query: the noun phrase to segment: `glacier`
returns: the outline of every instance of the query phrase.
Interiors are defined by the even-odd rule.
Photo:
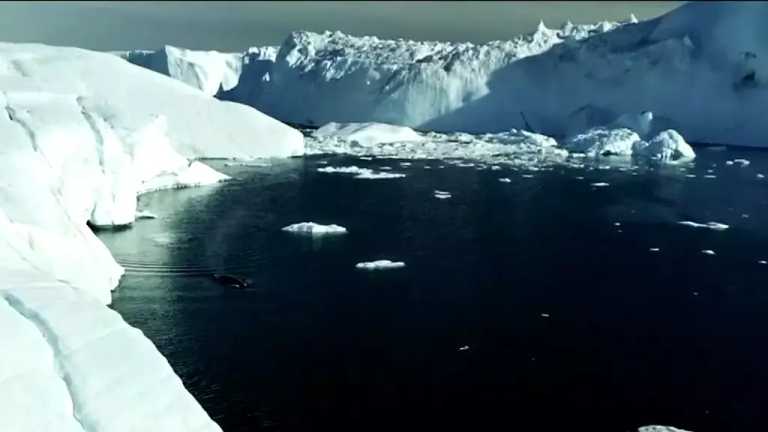
[[[513,129],[524,129],[559,138],[576,134],[598,126],[621,125],[623,113],[654,112],[647,126],[652,135],[673,128],[690,142],[763,147],[768,140],[768,125],[759,117],[765,109],[768,49],[763,22],[768,14],[768,5],[758,2],[689,2],[655,19],[638,22],[634,17],[622,22],[575,25],[567,23],[560,29],[548,29],[542,22],[535,32],[506,41],[495,41],[483,44],[386,40],[371,36],[358,37],[336,32],[315,33],[304,31],[291,33],[275,53],[274,47],[264,47],[247,74],[244,61],[238,85],[219,97],[245,103],[281,120],[306,126],[320,126],[332,122],[356,123],[377,122],[442,132],[494,133]]]
[[[132,430],[221,431],[189,393],[151,341],[106,306],[124,271],[88,226],[123,226],[146,214],[136,211],[137,195],[160,189],[211,184],[228,179],[198,159],[212,157],[242,158],[281,157],[304,154],[303,134],[247,106],[218,100],[180,82],[123,61],[113,55],[74,48],[27,44],[0,43],[0,133],[3,137],[0,161],[0,329],[4,342],[0,363],[0,417],[3,431],[127,431]]]

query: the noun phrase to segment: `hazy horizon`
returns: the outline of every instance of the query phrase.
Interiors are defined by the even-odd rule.
[[[510,38],[533,30],[541,19],[550,27],[558,27],[568,19],[575,23],[626,19],[632,12],[640,19],[649,19],[664,13],[683,3],[678,1],[580,2],[439,2],[368,1],[256,2],[222,1],[116,2],[96,1],[42,2],[0,2],[0,41],[40,43],[72,46],[100,50],[153,49],[168,44],[194,49],[241,51],[251,46],[278,45],[293,31],[302,30],[319,31],[338,30],[355,35],[374,35],[385,38],[481,42]]]

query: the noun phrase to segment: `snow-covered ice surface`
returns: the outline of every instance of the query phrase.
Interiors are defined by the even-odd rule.
[[[105,306],[124,271],[86,225],[107,226],[128,224],[135,220],[137,195],[153,190],[215,183],[228,178],[195,159],[209,157],[247,158],[302,154],[304,141],[301,133],[249,107],[216,100],[180,82],[136,66],[108,53],[33,44],[0,43],[0,136],[4,137],[0,152],[0,316],[5,343],[0,360],[0,430],[166,430],[171,431],[220,430],[192,398],[152,343]]]
[[[33,269],[10,271],[4,269],[0,275],[0,329],[4,342],[3,355],[0,360],[0,428],[4,431],[119,431],[142,430],[185,431],[220,431],[185,388],[168,363],[141,331],[130,326],[116,313],[97,300],[83,295],[72,287]]]
[[[357,263],[355,267],[358,269],[367,270],[384,270],[400,268],[405,267],[405,263],[400,261],[393,261],[385,259],[368,262],[363,262]]]
[[[343,234],[347,233],[347,228],[334,224],[324,225],[311,222],[302,222],[283,227],[282,230],[294,233],[311,235],[316,236],[334,234]]]

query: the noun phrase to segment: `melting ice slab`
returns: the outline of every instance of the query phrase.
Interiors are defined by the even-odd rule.
[[[324,167],[318,168],[317,172],[328,173],[355,174],[354,178],[359,179],[389,179],[406,177],[406,175],[400,173],[378,172],[368,168],[362,168],[355,166],[336,167],[330,166],[328,167]]]
[[[708,222],[703,224],[691,221],[681,221],[677,224],[698,228],[706,228],[714,230],[721,231],[728,229],[729,225],[724,224],[717,222]]]
[[[357,263],[355,267],[358,269],[373,271],[371,270],[383,270],[400,268],[405,267],[405,263],[400,261],[394,262],[389,260],[383,259],[385,260],[378,260],[370,262],[363,262]]]
[[[334,224],[324,225],[311,222],[302,222],[283,227],[282,230],[294,233],[311,235],[315,236],[333,234],[343,234],[347,233],[347,228]]]

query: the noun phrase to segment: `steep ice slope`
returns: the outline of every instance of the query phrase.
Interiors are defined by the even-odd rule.
[[[310,125],[321,125],[331,121],[371,121],[412,126],[420,126],[439,116],[450,112],[487,94],[489,78],[493,72],[522,58],[543,52],[565,40],[574,40],[617,27],[617,23],[602,23],[591,26],[576,26],[568,24],[559,30],[549,30],[542,23],[535,33],[518,37],[509,41],[496,41],[480,45],[469,43],[420,42],[401,40],[382,40],[376,37],[352,37],[339,32],[318,34],[309,32],[294,32],[281,46],[270,74],[270,81],[261,83],[262,90],[251,97],[238,99],[285,121]]]
[[[0,331],[4,341],[0,356],[0,428],[4,431],[68,430],[107,431],[130,430],[219,430],[187,392],[152,343],[105,306],[123,271],[85,224],[110,225],[129,223],[135,218],[137,194],[161,188],[214,183],[227,177],[190,158],[210,156],[235,157],[285,156],[304,152],[302,134],[246,106],[216,100],[179,82],[128,63],[109,54],[31,44],[0,44],[0,204]]]
[[[432,128],[450,127],[485,130],[515,125],[520,112],[524,112],[531,124],[541,132],[556,135],[601,124],[625,112],[653,111],[652,131],[673,128],[693,142],[710,142],[735,145],[766,146],[768,126],[760,117],[766,106],[765,59],[768,55],[768,35],[761,24],[768,15],[768,4],[745,3],[689,3],[657,19],[623,27],[570,44],[561,44],[538,56],[529,57],[499,70],[489,82],[490,93],[486,97],[429,123]]]
[[[3,355],[0,361],[0,430],[11,432],[32,431],[220,431],[185,388],[168,363],[140,331],[127,325],[118,314],[95,300],[84,296],[68,286],[34,270],[6,270],[0,272],[0,334],[3,338]]]
[[[116,51],[112,53],[132,63],[176,79],[211,96],[219,96],[224,99],[236,101],[245,100],[256,97],[255,94],[260,91],[261,81],[269,82],[270,72],[277,55],[278,47],[270,46],[249,48],[245,53],[223,53],[216,51],[196,51],[167,45],[159,50]]]
[[[114,53],[133,63],[172,77],[202,91],[207,95],[214,96],[221,90],[229,90],[235,87],[238,83],[243,62],[243,55],[239,53],[223,53],[216,51],[196,51],[166,45],[162,49],[155,51],[139,50]]]

